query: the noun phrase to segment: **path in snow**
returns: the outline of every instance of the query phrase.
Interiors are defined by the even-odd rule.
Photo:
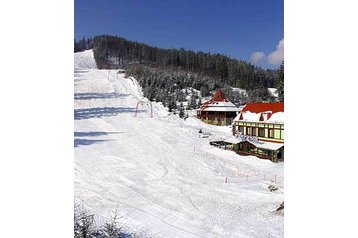
[[[142,96],[141,89],[134,78],[125,78],[123,74],[116,74],[115,70],[96,70],[92,51],[75,53],[75,142],[75,198],[96,214],[97,218],[102,221],[110,216],[118,205],[122,224],[133,229],[141,230],[155,237],[251,237],[283,237],[283,217],[271,213],[283,200],[283,163],[276,164],[250,156],[242,157],[232,152],[212,147],[208,144],[210,138],[199,138],[198,129],[212,133],[212,138],[228,137],[231,128],[211,126],[191,117],[184,121],[177,116],[169,115],[166,109],[158,103],[153,103],[154,118],[150,118],[148,107],[141,107],[137,117],[134,116],[136,105],[139,100],[147,100]],[[273,193],[268,191],[267,186],[272,183],[275,175],[280,190]],[[223,183],[228,176],[228,183]]]

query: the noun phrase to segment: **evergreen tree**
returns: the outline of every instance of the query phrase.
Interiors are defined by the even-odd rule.
[[[278,69],[279,82],[277,87],[278,97],[279,102],[284,102],[284,60],[281,65],[279,71]]]
[[[210,95],[210,91],[208,86],[207,84],[203,84],[200,89],[201,93],[202,96],[205,97]]]
[[[74,52],[78,52],[78,44],[75,38],[74,40]]]
[[[176,102],[173,98],[171,98],[168,105],[169,112],[171,112],[175,109],[177,109]]]
[[[184,118],[185,114],[183,103],[184,102],[181,102],[179,108],[179,116],[180,118]]]
[[[117,219],[118,213],[117,215],[118,208],[118,206],[111,221],[105,223],[104,230],[103,229],[106,238],[117,238],[119,234],[120,230]]]
[[[197,107],[199,108],[202,104],[202,101],[200,96],[199,98],[197,106],[198,105]]]
[[[192,109],[196,109],[197,108],[196,97],[194,94],[192,94],[190,100],[191,101],[187,104],[191,106],[188,108]]]

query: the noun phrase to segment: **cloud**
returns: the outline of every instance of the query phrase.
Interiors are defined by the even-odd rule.
[[[276,47],[276,50],[271,52],[266,55],[264,52],[260,51],[255,52],[251,54],[250,59],[250,61],[256,64],[260,63],[261,64],[266,64],[278,66],[281,64],[284,58],[284,39],[282,39],[278,44]]]
[[[284,57],[284,39],[282,39],[277,46],[275,51],[272,52],[268,54],[267,59],[268,63],[272,65],[279,65],[281,64]]]
[[[263,60],[264,58],[265,60],[265,53],[261,51],[257,52],[255,52],[251,54],[250,59],[253,63],[257,63]]]

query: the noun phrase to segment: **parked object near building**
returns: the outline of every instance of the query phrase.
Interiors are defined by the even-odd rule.
[[[269,159],[274,162],[280,161],[284,160],[284,103],[248,103],[240,113],[233,121],[233,128],[232,132],[236,139],[230,142],[234,144],[232,149],[241,155],[254,155],[260,158]]]
[[[210,124],[222,126],[231,125],[233,121],[240,109],[234,104],[227,99],[224,94],[221,90],[217,90],[214,95],[212,99],[202,104],[200,108],[197,111],[197,118],[198,118],[207,123]]]

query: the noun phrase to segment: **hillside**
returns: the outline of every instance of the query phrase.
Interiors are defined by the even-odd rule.
[[[177,74],[181,74],[182,81],[178,84],[180,90],[190,87],[200,91],[202,95],[207,96],[219,88],[224,89],[230,100],[234,101],[234,103],[241,104],[248,102],[266,101],[269,96],[267,88],[273,87],[277,87],[280,81],[279,74],[277,70],[262,69],[243,60],[232,58],[222,54],[181,49],[167,49],[155,47],[146,44],[128,40],[122,37],[107,35],[101,35],[87,40],[83,39],[81,44],[75,44],[75,50],[77,45],[82,45],[83,49],[87,49],[93,47],[94,55],[98,68],[103,69],[109,69],[124,68],[129,69],[129,74],[137,77],[145,73],[151,73],[151,77],[157,81],[158,85],[150,85],[142,84],[143,89],[153,92],[155,100],[163,102],[170,100],[161,98],[163,93],[157,93],[153,88],[160,86],[165,92],[171,91],[173,86],[175,86],[172,82],[174,78],[178,79]],[[237,94],[236,92],[231,90],[232,87],[246,89],[248,93],[246,96]]]
[[[193,117],[184,120],[171,114],[161,103],[153,102],[153,115],[151,119],[149,106],[143,105],[136,110],[138,101],[149,102],[143,95],[142,88],[134,77],[126,78],[124,74],[117,74],[116,70],[97,69],[92,50],[75,53],[74,92],[74,106],[75,200],[95,214],[99,225],[113,213],[118,205],[120,224],[128,230],[139,231],[154,238],[167,237],[179,238],[204,237],[283,237],[283,216],[272,213],[283,201],[284,182],[283,177],[284,163],[277,164],[250,156],[242,157],[233,152],[219,149],[209,145],[209,140],[231,137],[230,127],[219,127],[206,124]],[[279,187],[278,191],[270,192],[268,187],[271,183]],[[210,138],[200,138],[198,132],[201,128]]]

